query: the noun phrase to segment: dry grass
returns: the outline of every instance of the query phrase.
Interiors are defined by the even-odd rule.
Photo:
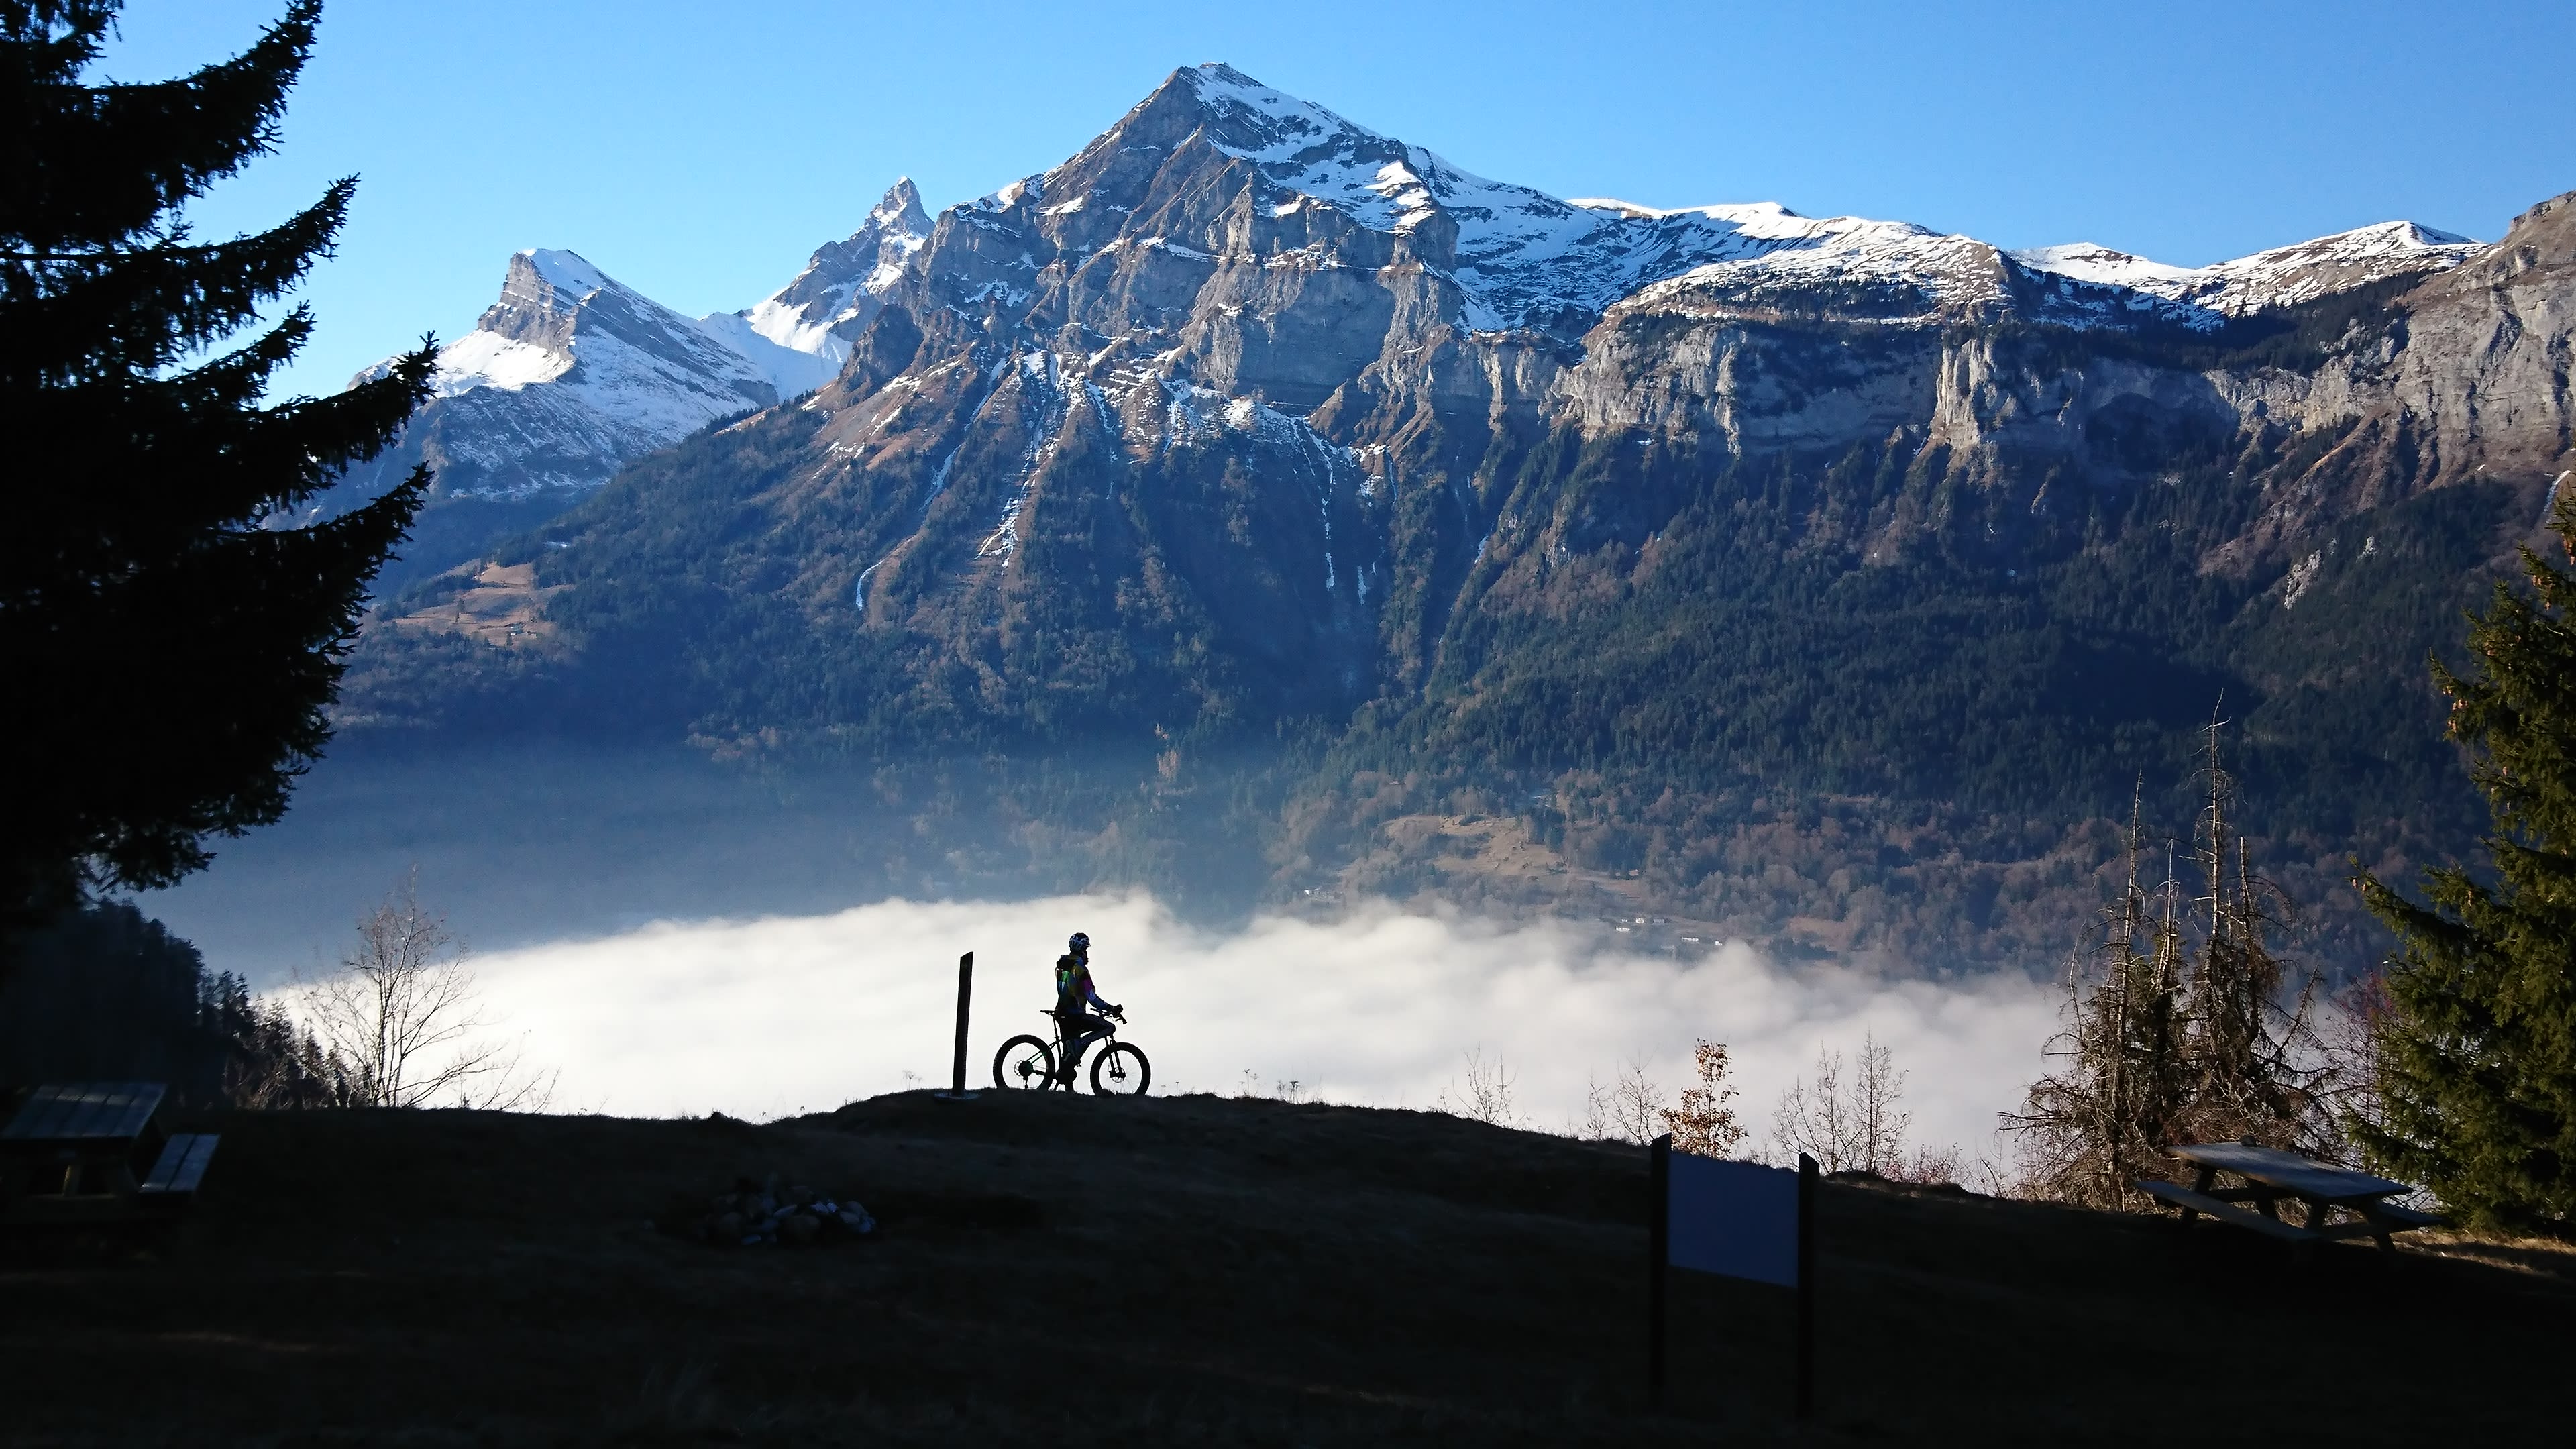
[[[194,1221],[149,1256],[104,1258],[23,1246],[0,1272],[9,1443],[560,1444],[1047,1442],[1064,1444],[1687,1443],[1774,1439],[2126,1443],[2170,1438],[2390,1444],[2545,1438],[2576,1321],[2568,1259],[2530,1246],[2378,1255],[2342,1247],[2295,1268],[2275,1244],[2222,1230],[1861,1184],[1828,1184],[1822,1208],[1820,1422],[1804,1430],[1786,1420],[1788,1301],[1780,1290],[1684,1276],[1677,1294],[1673,1405],[1659,1418],[1641,1410],[1643,1155],[1418,1113],[1201,1097],[1136,1102],[988,1097],[961,1105],[909,1093],[775,1126],[454,1113],[234,1114]],[[860,1195],[887,1221],[880,1241],[811,1250],[714,1250],[651,1231],[648,1215],[771,1170]]]

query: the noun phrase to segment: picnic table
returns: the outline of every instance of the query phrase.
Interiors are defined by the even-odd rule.
[[[0,1218],[27,1221],[113,1221],[152,1215],[182,1205],[196,1193],[219,1140],[216,1134],[170,1133],[163,1124],[167,1085],[150,1082],[51,1084],[35,1089],[0,1130]]]
[[[2200,1214],[2292,1243],[2304,1254],[2320,1242],[2370,1236],[2384,1251],[2393,1252],[2392,1233],[2442,1224],[2443,1218],[2389,1200],[2412,1191],[2408,1185],[2317,1161],[2298,1154],[2243,1142],[2176,1145],[2167,1151],[2197,1168],[2192,1186],[2145,1178],[2134,1185],[2160,1201],[2179,1208],[2185,1224]],[[2285,1200],[2304,1206],[2301,1222],[2285,1221],[2279,1209]],[[2215,1184],[2221,1172],[2238,1177],[2244,1185],[2225,1189]],[[2346,1222],[2329,1221],[2336,1208],[2353,1214]]]

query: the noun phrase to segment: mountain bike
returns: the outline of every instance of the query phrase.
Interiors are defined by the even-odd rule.
[[[1015,1036],[1003,1043],[994,1060],[994,1083],[998,1089],[1041,1091],[1059,1087],[1070,1094],[1075,1089],[1071,1074],[1059,1074],[1058,1065],[1065,1057],[1062,1022],[1050,1011],[1044,1013],[1053,1025],[1051,1039],[1029,1034]],[[1131,1043],[1116,1041],[1116,1031],[1126,1023],[1122,1014],[1104,1018],[1112,1023],[1108,1032],[1091,1043],[1092,1059],[1090,1076],[1093,1095],[1142,1096],[1150,1085],[1150,1064],[1144,1052]]]

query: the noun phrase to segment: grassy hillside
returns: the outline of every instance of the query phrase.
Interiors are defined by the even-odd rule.
[[[2171,1436],[2343,1443],[2531,1442],[2565,1405],[2557,1381],[2576,1339],[2576,1267],[2564,1254],[2460,1245],[2383,1262],[2369,1249],[2337,1248],[2303,1269],[2246,1235],[1860,1183],[1826,1185],[1821,1218],[1819,1421],[1803,1429],[1786,1419],[1788,1300],[1782,1291],[1683,1276],[1677,1296],[1673,1403],[1661,1417],[1641,1407],[1644,1154],[1408,1112],[1220,1099],[942,1102],[908,1093],[782,1124],[411,1114],[232,1115],[199,1212],[156,1256],[118,1261],[25,1247],[0,1264],[11,1442],[356,1444],[1567,1443],[2168,1441]],[[885,1219],[880,1239],[809,1249],[714,1249],[651,1230],[646,1219],[771,1171],[859,1196]]]

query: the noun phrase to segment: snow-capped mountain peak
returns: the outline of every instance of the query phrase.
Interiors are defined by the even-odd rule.
[[[1462,324],[1479,331],[1533,328],[1576,336],[1615,304],[1651,291],[1648,303],[1711,295],[1779,297],[1822,284],[1858,286],[1878,297],[1867,305],[1874,315],[1909,316],[1996,301],[2005,294],[2002,269],[1992,246],[1907,223],[1846,216],[1811,219],[1775,202],[1657,208],[1599,196],[1568,202],[1534,189],[1478,177],[1424,148],[1383,135],[1220,64],[1180,70],[1110,135],[1163,105],[1188,105],[1209,145],[1250,162],[1283,195],[1269,207],[1278,216],[1299,205],[1323,204],[1374,231],[1413,238],[1418,256],[1447,272],[1462,293]]]
[[[687,379],[694,389],[757,400],[767,378],[754,362],[686,317],[621,284],[580,254],[566,250],[528,249],[512,256],[499,299],[482,314],[474,331],[442,351],[437,387],[443,396],[489,386],[512,390],[538,383],[602,384],[612,377],[641,384],[644,377]],[[620,386],[610,391],[619,411],[659,411],[632,388]]]
[[[582,304],[618,286],[576,252],[529,248],[511,256],[499,297],[480,317],[474,330],[441,350],[434,386],[439,396],[452,396],[488,386],[513,391],[532,385],[552,382],[569,372],[576,363],[574,332]]]
[[[352,501],[373,496],[420,462],[435,474],[434,509],[406,552],[405,572],[443,568],[482,544],[465,520],[497,505],[505,518],[538,517],[601,485],[629,461],[673,443],[713,421],[807,393],[829,381],[847,355],[847,341],[874,313],[875,299],[929,234],[928,219],[909,179],[886,191],[854,236],[818,250],[800,276],[753,308],[692,319],[626,286],[579,252],[536,247],[511,255],[499,296],[467,333],[440,350],[432,400],[410,421],[397,447],[348,475],[336,493]],[[382,375],[390,360],[360,373],[357,381]],[[451,513],[445,505],[469,500],[476,506]]]
[[[625,380],[600,396],[607,411],[657,437],[723,412],[780,401],[812,390],[830,379],[847,356],[847,340],[874,315],[879,296],[928,237],[929,221],[908,177],[888,189],[853,236],[817,250],[795,280],[751,308],[692,320],[625,286],[576,251],[531,247],[512,256],[500,296],[471,332],[441,351],[437,391],[447,397],[491,387],[506,390],[613,375]],[[644,386],[645,375],[666,373],[669,386]]]
[[[1633,267],[1606,255],[1633,256],[1640,248],[1620,245],[1630,218],[1581,208],[1528,187],[1492,181],[1459,168],[1434,152],[1396,140],[1257,82],[1228,65],[1205,65],[1176,73],[1171,85],[1183,86],[1207,117],[1210,144],[1253,163],[1265,179],[1287,192],[1333,207],[1369,229],[1400,235],[1416,235],[1437,215],[1455,227],[1453,275],[1468,298],[1468,324],[1481,330],[1524,325],[1536,314],[1570,305],[1596,311],[1655,264],[1641,256]]]
[[[2297,302],[2390,276],[2413,275],[2455,265],[2477,244],[2406,222],[2388,223],[2199,269],[2169,267],[2085,243],[2006,254],[1985,243],[1909,223],[1854,217],[1808,218],[1775,202],[1656,208],[1598,196],[1567,202],[1526,187],[1490,181],[1219,63],[1178,70],[1128,121],[1164,103],[1193,105],[1209,144],[1253,163],[1268,182],[1294,195],[1279,206],[1322,203],[1377,231],[1420,238],[1435,215],[1455,224],[1455,247],[1445,260],[1465,296],[1463,322],[1477,330],[1574,325],[1650,288],[1666,300],[1691,292],[1778,295],[1820,283],[1849,284],[1882,296],[1877,308],[1924,312],[1994,303],[2005,297],[2004,254],[2030,269],[2139,294],[2125,302],[2055,308],[2050,316],[2080,326],[2150,310],[2209,327],[2232,315]],[[1021,187],[986,204],[1014,205]]]
[[[2135,286],[2149,282],[2170,287],[2185,287],[2206,276],[2207,270],[2171,266],[2088,241],[2015,250],[2009,255],[2030,268],[2098,285]]]
[[[2296,303],[2384,278],[2414,276],[2455,266],[2484,245],[2474,240],[2402,220],[2381,223],[2198,268],[2175,267],[2089,242],[2018,250],[2009,254],[2026,267],[2096,285],[2117,287],[2228,317]]]
[[[527,259],[529,270],[555,290],[569,294],[577,301],[616,284],[577,253],[567,250],[545,249],[529,249],[518,254]]]
[[[2231,316],[2439,270],[2464,260],[2476,243],[2397,221],[2199,268],[2171,267],[2088,242],[2007,253],[1981,241],[1904,222],[1804,215],[1774,201],[1666,208],[1595,196],[1570,201],[1482,176],[1219,64],[1180,69],[1072,159],[932,218],[908,178],[887,188],[852,235],[820,247],[786,286],[744,309],[689,319],[629,289],[577,252],[536,248],[512,256],[500,299],[440,359],[437,403],[411,426],[405,453],[434,463],[443,493],[509,497],[585,489],[714,419],[809,393],[839,375],[856,342],[892,301],[917,322],[966,325],[997,339],[1025,327],[1053,336],[1075,320],[1107,339],[1150,338],[1156,356],[1204,322],[1217,375],[1272,389],[1274,398],[1323,397],[1344,357],[1313,350],[1353,320],[1318,304],[1295,333],[1265,326],[1249,350],[1237,314],[1298,305],[1311,274],[1317,299],[1398,259],[1425,281],[1421,309],[1407,314],[1472,334],[1538,332],[1579,350],[1604,318],[1633,313],[1805,317],[1904,327],[1942,325],[1997,308],[2071,326],[2120,328],[2155,319],[2214,329]],[[1351,357],[1379,356],[1356,331]],[[1225,272],[1222,300],[1205,284]]]
[[[900,277],[904,263],[927,242],[931,227],[916,187],[908,177],[898,179],[870,211],[859,230],[846,239],[817,249],[802,272],[784,287],[750,308],[701,320],[725,336],[755,338],[813,359],[811,380],[802,387],[781,389],[790,396],[826,382],[848,355],[848,340],[857,335],[882,305],[882,294]]]
[[[928,219],[916,186],[908,175],[897,179],[866,217],[866,226],[874,226],[882,233],[918,236],[926,234]]]

